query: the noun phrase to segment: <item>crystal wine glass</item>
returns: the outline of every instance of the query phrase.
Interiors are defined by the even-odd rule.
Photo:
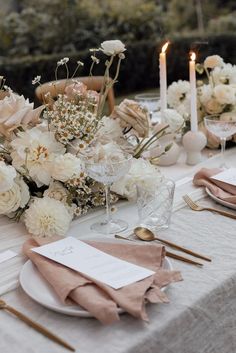
[[[228,168],[227,167],[225,163],[224,156],[226,141],[227,138],[235,134],[236,132],[236,121],[226,121],[220,120],[220,115],[209,115],[204,118],[205,128],[206,126],[207,130],[216,136],[220,138],[221,146],[221,163],[220,167],[224,169]]]
[[[147,109],[149,113],[151,122],[153,123],[157,123],[160,122],[160,119],[157,113],[160,109],[160,96],[154,93],[142,93],[144,94],[139,94],[135,96],[135,99],[142,107]]]
[[[112,160],[111,158],[102,160],[98,162],[94,162],[90,159],[85,159],[85,165],[87,173],[91,178],[99,182],[103,183],[105,187],[106,203],[106,219],[100,222],[92,224],[91,229],[99,233],[107,235],[108,234],[114,234],[124,230],[128,227],[128,223],[122,220],[117,219],[113,219],[111,214],[110,199],[110,188],[113,182],[118,180],[128,172],[130,167],[131,163],[132,156],[128,154],[123,154],[123,158],[118,160]]]

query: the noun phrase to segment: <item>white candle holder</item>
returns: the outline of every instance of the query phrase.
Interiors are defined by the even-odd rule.
[[[183,138],[182,142],[187,155],[186,163],[190,165],[195,165],[201,162],[202,160],[202,156],[201,152],[204,147],[206,146],[207,142],[206,136],[200,131],[192,132],[194,131],[188,131],[183,137]]]

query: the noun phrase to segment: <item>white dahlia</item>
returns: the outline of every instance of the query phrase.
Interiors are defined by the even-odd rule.
[[[52,198],[46,197],[41,198],[36,198],[29,208],[25,212],[25,216],[24,221],[27,229],[32,235],[42,237],[49,237],[57,235],[60,236],[65,236],[65,235],[69,228],[72,217],[63,203],[59,201]]]
[[[188,81],[180,80],[176,81],[178,82],[174,82],[168,87],[167,94],[167,100],[170,107],[175,109],[186,100],[189,100],[190,98],[190,84]]]

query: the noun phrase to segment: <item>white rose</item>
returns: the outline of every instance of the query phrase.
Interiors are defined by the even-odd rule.
[[[102,43],[101,44],[101,49],[105,54],[109,56],[114,55],[116,55],[122,53],[126,50],[125,45],[119,40],[111,40],[109,41],[105,41]]]
[[[218,55],[211,55],[213,56],[209,56],[205,59],[204,63],[204,67],[207,68],[208,68],[212,69],[216,67],[220,67],[223,66],[224,62],[222,58]]]
[[[32,234],[36,236],[42,237],[59,236],[64,236],[68,230],[72,219],[72,215],[68,211],[64,204],[61,202],[52,198],[46,197],[41,198],[36,198],[29,208],[25,211],[24,220],[27,230]]]
[[[214,93],[215,97],[220,104],[235,104],[236,100],[236,88],[230,85],[220,84],[214,88]]]
[[[178,131],[184,124],[184,120],[183,118],[176,110],[172,109],[165,109],[163,112],[163,116],[164,122],[168,124],[171,131],[174,132]]]
[[[15,177],[17,176],[15,168],[9,165],[7,165],[2,161],[0,161],[0,192],[2,193],[7,191],[13,187]]]
[[[235,122],[236,120],[236,111],[234,111],[230,112],[222,113],[220,117],[220,120],[225,121],[230,121]]]
[[[33,103],[29,103],[29,100],[24,98],[24,96],[20,96],[12,92],[10,94],[0,101],[0,133],[4,136],[9,137],[12,131],[21,125],[26,126],[30,123],[37,123],[41,112],[43,108],[43,106],[36,108],[38,109],[33,109]]]
[[[60,181],[65,182],[74,177],[78,177],[83,170],[83,166],[81,160],[75,156],[70,153],[65,153],[67,154],[57,156],[54,161],[53,163],[52,170],[52,176],[55,180],[59,180]]]
[[[111,140],[116,141],[122,136],[122,129],[119,123],[119,121],[108,117],[104,116],[101,121],[101,126],[97,132],[96,135],[97,138],[102,142]]]
[[[131,167],[128,173],[112,185],[111,190],[116,193],[129,199],[130,200],[135,200],[137,196],[137,185],[151,192],[154,192],[161,182],[163,176],[159,172],[157,168],[148,161],[141,158],[137,159],[133,158],[131,163]]]
[[[2,214],[6,215],[10,213],[14,212],[20,207],[22,208],[26,205],[29,200],[30,196],[29,192],[28,187],[25,183],[21,178],[17,178],[11,189],[5,192],[1,192],[0,195],[0,214]]]

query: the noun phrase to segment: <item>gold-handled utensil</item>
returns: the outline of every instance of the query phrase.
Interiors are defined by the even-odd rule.
[[[178,250],[198,258],[211,262],[211,259],[208,257],[195,252],[191,250],[176,244],[167,240],[166,240],[154,235],[154,233],[150,230],[144,227],[136,227],[134,230],[134,234],[140,239],[144,241],[152,241],[157,240],[162,243]]]
[[[166,251],[166,256],[173,258],[177,260],[181,261],[194,265],[202,267],[204,265],[201,263],[193,260],[179,255],[168,251]],[[136,241],[116,234],[115,237],[115,238],[131,241]]]
[[[214,208],[201,206],[199,205],[191,199],[188,195],[184,195],[183,198],[184,200],[191,209],[195,211],[203,211],[205,210],[215,212],[221,215],[234,219],[236,219],[236,214],[234,214],[224,211]]]
[[[4,300],[0,299],[0,309],[5,310],[11,313],[39,332],[53,341],[73,352],[75,352],[75,348],[74,348],[62,339],[51,332],[46,328],[31,319],[25,315],[21,312],[11,306],[8,305]]]

